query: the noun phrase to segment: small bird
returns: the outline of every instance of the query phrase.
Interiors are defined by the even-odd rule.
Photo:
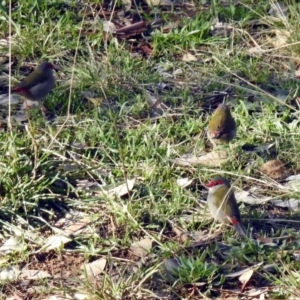
[[[241,220],[240,213],[234,193],[231,188],[231,186],[227,179],[220,176],[213,179],[205,185],[209,190],[207,201],[210,213],[211,213],[215,220],[227,224],[232,224],[236,229],[241,236],[246,237],[246,231],[243,225]]]
[[[215,146],[218,144],[223,144],[228,143],[235,137],[236,133],[236,123],[234,119],[231,114],[229,107],[224,103],[223,103],[218,106],[213,115],[208,125],[207,135],[212,144]]]
[[[52,70],[61,70],[60,66],[47,62],[43,62],[36,69],[20,82],[16,87],[12,88],[11,93],[18,94],[29,100],[34,101],[41,101],[53,88],[55,84],[55,77]]]

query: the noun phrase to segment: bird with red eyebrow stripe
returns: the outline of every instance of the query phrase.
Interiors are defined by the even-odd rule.
[[[241,220],[240,213],[234,193],[229,182],[223,177],[220,176],[213,179],[205,185],[209,191],[207,201],[210,213],[211,213],[215,220],[227,224],[232,224],[241,236],[246,237],[246,231],[243,225]]]
[[[234,119],[231,114],[229,107],[225,103],[221,103],[214,112],[212,116],[208,125],[207,134],[208,138],[214,146],[220,144],[224,144],[228,143],[235,137],[236,133],[236,123]]]
[[[29,100],[34,101],[41,101],[53,88],[55,84],[55,77],[53,73],[53,69],[57,71],[61,69],[60,67],[54,64],[47,62],[43,62],[31,73],[25,78],[15,87],[11,89],[11,93],[18,94]]]

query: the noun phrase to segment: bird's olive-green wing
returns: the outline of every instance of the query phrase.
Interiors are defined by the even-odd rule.
[[[24,88],[29,89],[34,86],[47,80],[47,76],[42,72],[40,72],[37,70],[36,70],[31,73],[19,83],[16,87],[17,88]]]

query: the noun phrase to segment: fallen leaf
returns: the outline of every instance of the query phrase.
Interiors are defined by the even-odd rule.
[[[277,245],[275,244],[274,244],[274,240],[275,239],[266,237],[258,236],[257,235],[257,240],[262,244],[270,244]]]
[[[17,280],[20,274],[20,271],[18,266],[8,266],[2,269],[1,268],[0,275],[0,281],[12,281]]]
[[[187,52],[183,55],[182,60],[183,61],[188,62],[193,61],[197,61],[197,58],[189,52]]]
[[[290,199],[286,200],[273,200],[271,201],[275,206],[287,208],[292,211],[298,211],[300,207],[300,203],[299,199]]]
[[[22,279],[40,279],[52,277],[48,272],[40,270],[35,270],[25,269],[23,270],[22,270],[20,275]]]
[[[187,186],[191,185],[191,184],[193,181],[193,179],[185,178],[180,178],[176,180],[176,181],[178,185],[179,186],[183,188],[187,187]]]
[[[77,221],[68,227],[64,229],[64,231],[68,236],[70,235],[74,235],[80,233],[79,231],[87,225],[91,223],[91,220],[89,219],[82,219]]]
[[[117,196],[121,197],[127,194],[133,189],[135,182],[136,179],[135,178],[133,179],[128,179],[127,182],[125,182],[117,186],[110,189],[105,190],[105,189],[101,187],[101,191],[98,191],[94,190],[93,192],[99,197],[107,197],[111,199],[114,199],[115,196]]]
[[[183,166],[187,166],[202,165],[219,167],[220,166],[228,161],[230,157],[228,156],[226,151],[213,151],[211,152],[206,154],[202,156],[197,157],[190,154],[183,156],[183,157],[172,160],[171,161],[178,165]]]
[[[251,297],[256,297],[262,295],[260,294],[265,294],[268,290],[268,288],[264,288],[258,289],[254,288],[246,292],[246,294],[247,296],[253,298]]]
[[[60,249],[67,243],[71,241],[72,241],[72,239],[66,236],[61,234],[57,234],[49,237],[46,239],[45,243],[41,249],[35,252],[36,253],[38,253],[43,250],[47,250]]]
[[[131,244],[130,249],[135,255],[140,257],[144,257],[148,254],[152,247],[152,243],[153,243],[151,239],[147,238],[146,238],[139,241],[135,242]]]
[[[107,262],[108,261],[104,258],[101,258],[97,260],[90,263],[85,264],[80,268],[84,270],[85,274],[89,277],[95,277],[103,272],[106,266]],[[81,278],[84,278],[85,276],[86,275],[82,275]]]
[[[186,242],[188,239],[188,234],[177,227],[176,226],[172,226],[172,231],[174,232],[181,242]]]
[[[239,278],[239,280],[242,284],[241,290],[243,291],[245,287],[251,278],[254,272],[254,271],[255,270],[251,269],[241,275]]]
[[[236,190],[235,195],[237,202],[241,202],[249,204],[254,205],[265,203],[273,199],[273,197],[268,197],[254,196],[251,192],[241,190],[243,191],[237,191]]]
[[[10,237],[0,248],[0,252],[3,254],[6,254],[14,251],[18,251],[22,250],[24,245],[23,244],[18,238],[14,237]]]
[[[263,263],[262,261],[261,263],[259,263],[251,267],[246,268],[239,271],[233,272],[229,274],[225,275],[225,277],[232,278],[239,277],[246,273],[250,270],[254,270],[259,268]]]
[[[282,47],[283,46],[287,44],[289,39],[290,39],[290,34],[291,34],[288,30],[280,29],[276,29],[272,31],[273,33],[272,37],[271,35],[270,35],[266,37],[268,42],[274,46],[276,48]]]
[[[294,190],[299,191],[300,189],[300,174],[296,174],[298,175],[292,175],[286,178],[285,180],[288,181],[283,185],[286,187],[296,189]]]
[[[260,172],[268,176],[273,179],[281,179],[286,177],[289,175],[290,171],[286,168],[284,163],[280,160],[271,160],[267,162],[260,167]]]

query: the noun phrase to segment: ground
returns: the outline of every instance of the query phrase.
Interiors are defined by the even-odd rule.
[[[299,166],[300,139],[299,130],[299,29],[300,5],[294,0],[283,4],[276,1],[241,1],[233,4],[228,1],[153,2],[145,1],[48,1],[23,1],[0,4],[1,31],[0,48],[0,108],[1,113],[0,160],[1,233],[0,238],[0,278],[1,284],[0,299],[285,299],[299,299],[299,222],[298,201],[300,193]],[[214,222],[206,207],[207,190],[204,184],[220,174],[232,183],[248,238],[239,237],[234,228]],[[12,98],[8,107],[8,91],[46,59],[63,67],[56,75],[56,86],[43,102],[47,112],[39,106],[24,109],[22,98]],[[216,107],[223,102],[228,105],[237,124],[237,135],[231,142],[214,148],[206,137],[207,126]]]

